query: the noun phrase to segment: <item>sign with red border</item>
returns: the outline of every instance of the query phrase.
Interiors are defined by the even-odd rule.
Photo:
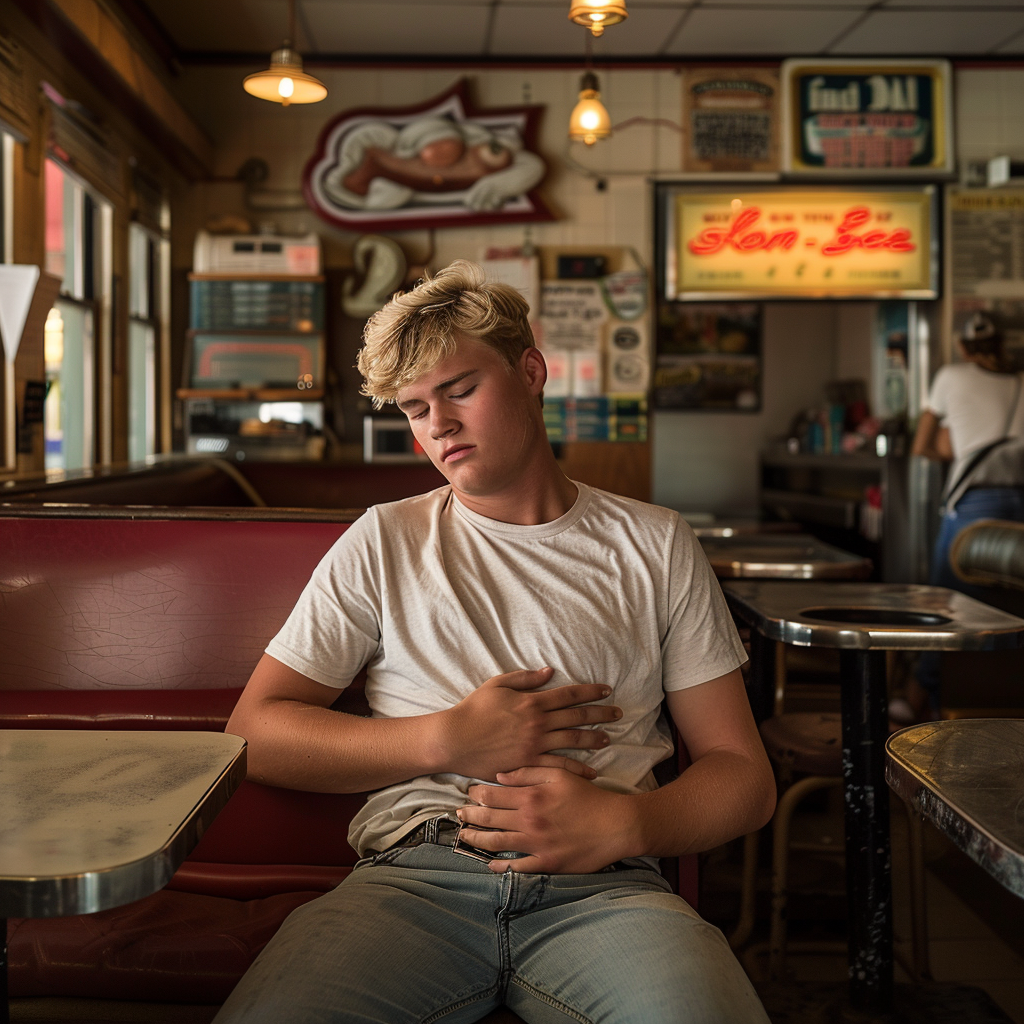
[[[420,105],[397,108],[372,107],[343,111],[325,126],[303,174],[305,200],[315,213],[333,226],[362,233],[371,232],[550,220],[554,217],[536,191],[547,171],[546,163],[534,149],[542,105],[482,109],[471,103],[466,80],[461,80],[445,93]]]

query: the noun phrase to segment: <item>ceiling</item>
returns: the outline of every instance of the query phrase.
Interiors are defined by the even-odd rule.
[[[594,60],[671,62],[678,59],[777,58],[788,56],[937,56],[990,59],[1024,57],[1024,0],[628,0],[629,19],[593,42]],[[567,21],[569,0],[296,0],[298,48],[309,64],[356,59],[367,62],[422,60],[578,62],[584,53],[588,31]],[[287,34],[288,0],[115,0],[123,12],[168,61],[179,63],[263,62]]]

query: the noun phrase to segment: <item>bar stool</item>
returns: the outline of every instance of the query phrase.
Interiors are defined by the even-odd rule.
[[[788,866],[790,850],[842,856],[842,847],[822,842],[790,842],[791,819],[798,805],[812,793],[826,789],[843,788],[841,714],[826,712],[780,712],[762,722],[759,729],[767,752],[777,770],[782,791],[773,819],[771,910],[768,946],[768,973],[771,981],[782,978],[787,947],[807,953],[836,953],[845,951],[846,942],[821,940],[787,945]],[[905,803],[908,819],[910,884],[912,908],[912,964],[904,966],[916,980],[929,978],[921,818]],[[759,832],[745,836],[741,909],[737,927],[729,938],[732,949],[744,947],[753,929],[755,915],[756,873]],[[746,950],[748,957],[763,949],[763,943]]]

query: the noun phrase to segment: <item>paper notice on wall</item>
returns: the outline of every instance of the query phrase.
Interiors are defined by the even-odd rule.
[[[542,348],[579,349],[600,350],[603,335],[602,326],[609,316],[597,281],[546,281],[541,286],[541,313],[538,336]]]
[[[540,272],[539,259],[535,257],[518,257],[482,259],[480,263],[489,281],[510,285],[523,295],[530,307],[530,319],[533,320],[539,315],[541,299],[540,292]]]
[[[572,353],[567,351],[555,349],[545,349],[544,356],[547,367],[547,378],[544,389],[545,398],[556,398],[569,396],[571,388],[571,381],[572,365],[571,361]]]
[[[580,349],[572,352],[572,397],[587,398],[600,395],[603,390],[601,355],[598,351]]]

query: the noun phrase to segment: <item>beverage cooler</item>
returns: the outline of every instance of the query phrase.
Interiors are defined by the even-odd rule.
[[[186,340],[185,380],[177,395],[183,401],[185,449],[188,454],[265,460],[318,459],[324,455],[324,377],[325,373],[324,284],[320,275],[250,274],[234,271],[230,273],[203,272],[190,274],[190,327]]]

